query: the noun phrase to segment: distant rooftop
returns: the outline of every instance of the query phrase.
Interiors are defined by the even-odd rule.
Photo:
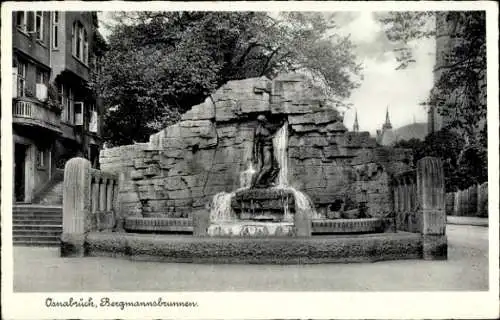
[[[397,141],[402,140],[409,140],[413,138],[421,140],[424,140],[427,134],[427,123],[419,122],[421,123],[412,123],[396,129],[394,129],[394,134]]]

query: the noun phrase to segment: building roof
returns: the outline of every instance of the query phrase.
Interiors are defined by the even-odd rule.
[[[397,141],[402,140],[409,140],[413,138],[415,139],[424,140],[427,134],[427,123],[426,123],[420,122],[422,123],[415,123],[409,124],[394,130],[394,134]]]
[[[396,137],[393,130],[391,129],[387,129],[389,130],[383,130],[379,138],[379,144],[383,145],[384,146],[389,146],[393,145],[396,141]]]

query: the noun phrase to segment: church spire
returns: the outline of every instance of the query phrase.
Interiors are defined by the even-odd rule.
[[[354,123],[353,126],[353,131],[355,132],[359,132],[359,126],[358,121],[357,110],[356,110]]]
[[[386,112],[386,118],[385,122],[383,126],[383,129],[392,129],[392,125],[390,121],[388,107],[387,105]]]

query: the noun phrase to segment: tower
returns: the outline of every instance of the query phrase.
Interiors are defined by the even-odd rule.
[[[392,125],[390,121],[388,109],[388,106],[386,109],[386,118],[385,122],[383,126],[383,130],[388,130],[392,129]]]
[[[355,132],[359,132],[359,127],[357,114],[357,110],[356,110],[354,123],[353,126],[353,131]]]
[[[394,133],[392,129],[392,124],[391,124],[388,110],[387,106],[386,113],[386,117],[385,122],[382,127],[382,130],[377,130],[377,139],[378,143],[384,146],[388,146],[393,145],[396,141]]]

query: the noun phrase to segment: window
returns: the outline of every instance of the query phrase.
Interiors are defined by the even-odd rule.
[[[66,102],[67,108],[67,115],[66,120],[67,122],[72,124],[73,122],[73,92],[71,88],[69,88],[68,91],[68,97]]]
[[[16,14],[16,24],[17,28],[18,28],[26,32],[25,30],[26,26],[26,15],[24,11],[17,11]]]
[[[27,65],[25,62],[19,61],[17,63],[17,80],[16,78],[17,84],[17,96],[20,97],[24,97],[26,93],[26,81],[27,69]]]
[[[58,49],[58,45],[59,43],[58,39],[59,23],[59,12],[52,12],[52,48],[54,49]]]
[[[73,23],[72,34],[72,47],[73,55],[78,59],[84,63],[88,65],[88,37],[87,32],[83,26],[78,20]]]
[[[46,71],[42,69],[38,68],[37,67],[36,74],[36,83],[39,84],[46,84],[48,79],[48,76]]]
[[[66,104],[67,97],[65,96],[64,87],[62,83],[58,83],[57,87],[58,95],[58,100],[60,104],[62,107],[61,118],[63,121],[67,121],[68,107],[67,102]]]
[[[74,109],[75,121],[75,125],[83,125],[84,123],[83,118],[83,114],[84,106],[83,102],[74,102]]]
[[[36,39],[43,41],[43,11],[17,11],[16,14],[16,25],[18,29],[25,33],[36,33]]]
[[[44,70],[37,68],[36,73],[36,98],[43,101],[47,99],[48,95],[47,96],[47,91],[48,73]]]
[[[84,30],[84,35],[83,52],[83,60],[85,64],[88,64],[88,37],[87,32],[88,31]]]
[[[42,168],[46,167],[45,166],[45,153],[43,149],[38,149],[37,156],[37,167]]]
[[[36,11],[35,14],[35,27],[36,39],[42,41],[43,41],[43,12],[41,11]]]
[[[90,114],[89,128],[89,132],[97,133],[98,131],[98,116],[97,109],[95,104],[93,104],[89,106]]]

